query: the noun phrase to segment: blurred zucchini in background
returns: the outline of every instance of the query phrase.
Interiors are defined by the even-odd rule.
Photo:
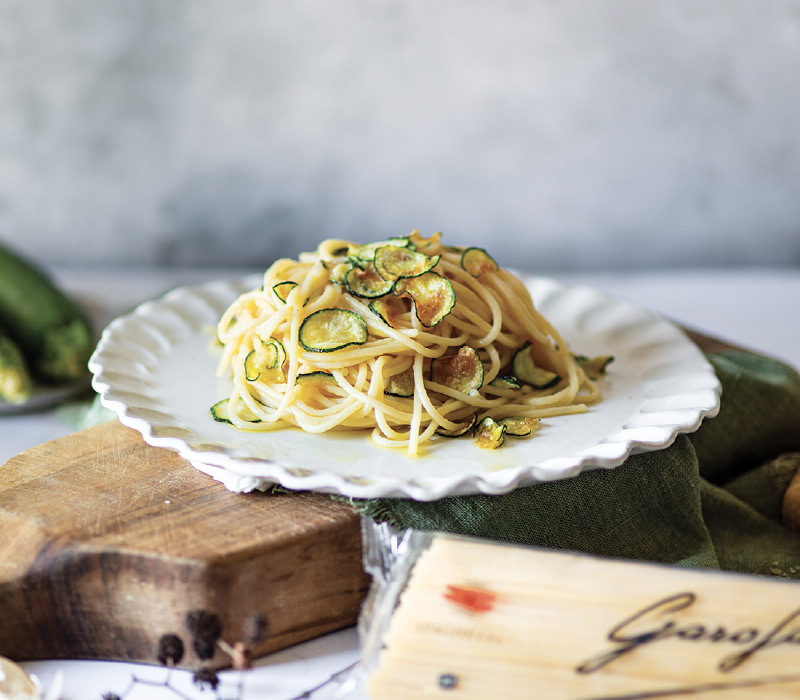
[[[0,400],[17,405],[21,405],[27,402],[32,395],[33,385],[24,357],[18,346],[2,327],[0,327]]]
[[[94,347],[93,333],[88,320],[74,301],[58,288],[44,272],[23,258],[0,245],[0,325],[5,329],[6,335],[20,350],[34,381],[50,384],[61,384],[74,381],[86,375],[88,360]],[[12,350],[7,361],[4,353],[0,358],[3,368],[13,365]]]

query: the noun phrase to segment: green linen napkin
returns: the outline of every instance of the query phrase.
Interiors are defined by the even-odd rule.
[[[800,465],[800,434],[800,375],[792,368],[770,357],[740,352],[707,355],[723,384],[720,414],[705,421],[694,434],[679,436],[672,446],[660,451],[632,456],[614,470],[592,470],[570,479],[525,487],[500,496],[479,495],[452,497],[433,502],[419,502],[403,499],[352,500],[354,507],[363,514],[401,528],[438,531],[605,556],[800,578],[800,533],[780,524],[782,497]]]

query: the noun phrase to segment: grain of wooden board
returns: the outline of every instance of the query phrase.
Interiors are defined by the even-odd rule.
[[[368,685],[371,700],[444,697],[462,700],[545,698],[549,700],[635,700],[687,697],[763,700],[800,697],[800,585],[795,581],[597,558],[590,556],[502,545],[438,535],[417,561],[393,617]]]
[[[200,666],[185,619],[188,613],[200,610],[217,616],[222,624],[222,639],[232,644],[241,639],[242,627],[251,614],[262,614],[268,622],[267,637],[253,649],[256,656],[354,624],[370,582],[362,568],[359,518],[347,505],[322,494],[235,494],[198,471],[174,452],[145,445],[140,434],[114,421],[40,445],[9,460],[0,469],[0,654],[16,660],[47,658],[101,658],[157,663],[157,643],[164,634],[176,634],[184,643],[183,667]],[[209,665],[226,666],[230,659],[218,649]]]

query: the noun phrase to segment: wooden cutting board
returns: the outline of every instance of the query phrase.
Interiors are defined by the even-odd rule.
[[[362,569],[359,518],[348,505],[321,494],[231,493],[172,451],[146,446],[139,433],[114,421],[40,445],[9,460],[0,469],[0,654],[16,660],[51,658],[94,658],[157,662],[159,639],[174,633],[186,649],[180,666],[229,665],[230,658],[218,650],[208,663],[198,658],[186,616],[198,610],[217,617],[222,626],[221,638],[231,644],[240,641],[245,620],[258,613],[267,621],[267,635],[253,650],[257,656],[354,624],[370,581]]]

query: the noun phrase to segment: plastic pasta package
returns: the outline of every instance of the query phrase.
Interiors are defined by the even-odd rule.
[[[468,700],[545,698],[549,700],[636,700],[702,695],[765,700],[800,697],[800,675],[796,671],[800,594],[795,584],[775,578],[568,552],[437,533],[403,532],[364,522],[365,566],[375,579],[361,617],[362,660],[339,689],[337,697],[349,700],[410,700],[442,698]]]

